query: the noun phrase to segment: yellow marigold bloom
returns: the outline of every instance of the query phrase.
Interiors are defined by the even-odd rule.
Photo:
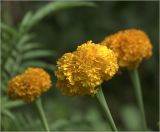
[[[118,69],[117,58],[113,51],[104,46],[92,43],[92,41],[88,41],[88,42],[83,44],[77,48],[77,50],[72,53],[67,53],[65,54],[58,60],[57,65],[57,69],[55,73],[58,79],[57,82],[57,87],[61,90],[64,95],[92,95],[96,94],[97,90],[97,86],[98,86],[105,80],[111,79],[114,76]]]
[[[150,41],[148,37],[145,32],[141,31],[142,30],[133,29],[129,29],[127,30],[121,31],[112,35],[109,36],[104,39],[101,43],[101,44],[106,46],[113,50],[118,56],[118,63],[121,68],[126,68],[131,69],[136,68],[143,59],[144,58],[149,58],[152,54],[152,46]]]
[[[40,68],[28,68],[25,72],[21,74],[16,76],[9,81],[8,84],[8,93],[11,98],[16,99],[23,99],[24,101],[29,103],[33,101],[38,97],[44,92],[48,90],[51,86],[51,80],[49,74],[42,69]]]

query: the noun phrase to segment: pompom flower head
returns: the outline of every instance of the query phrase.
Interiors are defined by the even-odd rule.
[[[25,72],[21,74],[16,76],[9,81],[8,86],[8,92],[9,96],[13,99],[23,99],[24,101],[29,103],[33,101],[38,97],[44,92],[48,90],[51,86],[51,80],[49,74],[42,69],[40,68],[28,68]]]
[[[104,46],[92,43],[92,41],[88,41],[88,42],[83,44],[77,48],[77,50],[71,53],[67,53],[65,54],[58,60],[57,65],[57,69],[55,73],[57,77],[57,87],[61,90],[64,95],[93,95],[97,93],[97,86],[99,86],[103,81],[104,80],[108,80],[112,78],[117,71],[118,69],[117,58],[113,51]]]
[[[148,58],[152,55],[152,45],[148,37],[145,32],[141,31],[142,30],[133,29],[129,29],[127,30],[121,31],[112,35],[109,36],[104,39],[101,43],[101,44],[106,46],[111,49],[116,53],[117,53],[118,57],[118,63],[121,68],[133,69],[136,68],[143,59]]]

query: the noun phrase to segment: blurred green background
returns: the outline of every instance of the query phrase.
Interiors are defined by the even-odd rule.
[[[159,44],[159,40],[159,1],[133,1],[129,2],[125,1],[117,2],[119,1],[112,1],[100,2],[96,2],[92,2],[97,6],[93,7],[86,7],[84,6],[65,9],[51,13],[35,25],[30,32],[35,34],[33,40],[44,45],[46,49],[50,49],[56,54],[54,57],[40,58],[42,60],[50,64],[56,65],[56,60],[64,54],[62,53],[71,52],[76,49],[77,46],[89,40],[92,40],[96,43],[100,42],[104,37],[117,31],[129,28],[136,28],[144,30],[149,36],[153,45],[153,56],[148,60],[142,62],[139,68],[139,72],[142,86],[147,123],[150,130],[158,130],[158,119],[159,115],[158,110],[158,100],[159,96],[158,83]],[[79,97],[69,97],[63,96],[57,88],[55,88],[56,79],[54,75],[54,71],[48,70],[53,77],[53,88],[43,95],[43,102],[48,121],[52,130],[88,130],[92,131],[97,130],[110,130],[110,129],[106,122],[103,112],[95,98],[87,96]],[[120,75],[118,75],[111,80],[103,83],[103,88],[107,101],[116,124],[119,130],[141,130],[140,118],[134,93],[128,73],[125,71]],[[29,104],[16,107],[10,109],[12,113],[16,116],[19,125],[15,125],[13,120],[5,116],[2,116],[2,122],[6,122],[2,126],[2,130],[32,130],[43,129],[38,118],[36,110],[33,104]],[[23,2],[17,1],[2,1],[2,17],[2,22],[15,28],[18,28],[23,17],[29,11],[34,11],[42,7],[50,2],[27,1]],[[6,94],[2,95],[6,97]]]

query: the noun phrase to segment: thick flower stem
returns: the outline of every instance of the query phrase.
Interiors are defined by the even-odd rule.
[[[143,123],[143,129],[146,130],[147,130],[147,126],[146,123],[147,125],[146,121],[144,109],[143,99],[141,90],[141,86],[139,77],[137,69],[133,69],[135,70],[130,70],[129,72],[131,79],[132,82],[134,87],[136,97],[137,101],[141,114],[142,118],[141,116]]]
[[[40,98],[36,100],[36,104],[35,102],[37,108],[42,122],[46,131],[49,132],[50,132],[48,124],[46,118],[43,108],[41,98]]]
[[[100,87],[98,93],[97,92],[96,96],[100,104],[104,110],[106,115],[107,119],[108,120],[112,130],[115,131],[117,131],[117,129],[111,114],[108,106],[103,93],[101,86]]]

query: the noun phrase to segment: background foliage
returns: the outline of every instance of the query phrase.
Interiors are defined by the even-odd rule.
[[[120,2],[116,1],[110,2],[62,2],[58,3],[54,2],[43,2],[27,1],[23,2],[9,1],[2,1],[1,42],[2,42],[1,49],[1,70],[2,68],[1,77],[1,113],[2,119],[1,124],[2,130],[12,130],[16,131],[21,130],[43,130],[42,126],[38,117],[38,114],[33,104],[25,104],[20,101],[11,101],[6,94],[6,86],[8,79],[24,70],[27,66],[36,66],[43,67],[48,70],[53,77],[53,88],[43,95],[43,103],[50,127],[53,130],[110,130],[110,129],[105,120],[103,113],[95,99],[95,98],[86,96],[80,97],[64,97],[55,86],[56,81],[54,76],[54,72],[56,61],[63,53],[75,50],[77,46],[88,40],[92,40],[97,43],[102,40],[105,36],[120,30],[128,28],[138,28],[144,30],[150,37],[153,44],[153,57],[147,61],[144,61],[140,66],[139,71],[142,84],[147,121],[148,125],[151,130],[158,130],[158,79],[158,27],[158,8],[159,10],[158,1],[128,2]],[[119,130],[141,130],[139,113],[132,86],[127,72],[124,71],[122,74],[117,76],[110,81],[103,84],[103,90],[105,93],[109,106]]]

